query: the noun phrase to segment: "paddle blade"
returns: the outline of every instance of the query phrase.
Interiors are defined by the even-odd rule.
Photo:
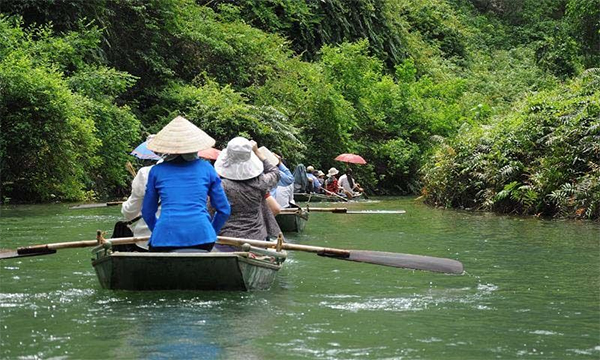
[[[2,249],[1,251],[0,249],[0,260],[13,258],[33,256],[52,254],[56,253],[56,250],[52,249],[42,249],[35,252],[27,252],[23,253],[16,250],[6,250]]]
[[[323,256],[338,258],[345,260],[394,267],[418,270],[455,274],[462,274],[464,271],[463,264],[458,261],[450,259],[408,254],[384,252],[361,250],[349,250],[346,254],[334,253],[324,251],[318,252],[318,255]]]

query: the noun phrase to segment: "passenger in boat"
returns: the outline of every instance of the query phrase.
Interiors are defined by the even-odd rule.
[[[295,169],[293,173],[294,179],[294,193],[309,193],[310,191],[309,184],[308,180],[305,166],[302,164],[298,164]]]
[[[338,194],[339,190],[339,188],[338,181],[336,176],[339,172],[335,167],[331,167],[333,168],[330,168],[327,175],[327,179],[325,182],[325,188],[329,193]]]
[[[128,198],[122,205],[121,212],[128,224],[128,226],[131,230],[134,237],[149,237],[151,232],[146,223],[142,218],[141,211],[149,173],[154,164],[153,164],[142,167],[138,170],[132,182],[131,189],[131,194]],[[140,241],[135,244],[141,249],[148,249],[147,245],[148,241]],[[146,142],[149,142],[155,135],[148,135]],[[155,215],[159,217],[160,211],[160,207]],[[156,160],[145,160],[154,162]],[[162,159],[158,161],[162,163]]]
[[[320,191],[321,185],[317,177],[315,174],[315,170],[313,166],[308,166],[306,169],[307,174],[307,178],[309,182],[309,186],[310,192],[317,193],[322,192]]]
[[[271,197],[267,197],[267,201],[275,216],[279,214],[281,208],[286,208],[290,206],[290,200],[293,204],[293,191],[294,177],[293,175],[283,162],[281,156],[273,153],[267,148],[263,146],[259,149],[270,163],[277,166],[280,174],[280,179],[275,187],[270,192]]]
[[[152,233],[149,243],[149,251],[170,251],[184,249],[196,251],[200,250],[209,251],[213,248],[217,235],[230,215],[231,209],[217,173],[209,162],[198,158],[198,151],[209,148],[216,142],[200,129],[183,117],[178,116],[160,131],[147,146],[151,150],[164,155],[165,161],[154,166],[149,173],[145,196],[143,202],[142,215]],[[211,217],[207,210],[207,196],[210,196],[210,203],[216,213]],[[161,204],[161,216],[157,219],[155,215],[160,198]]]
[[[321,185],[320,190],[321,193],[324,193],[325,179],[325,173],[324,173],[320,170],[318,170],[317,173],[317,177],[320,184]]]
[[[231,205],[231,216],[221,229],[220,235],[224,236],[263,240],[267,239],[268,231],[264,218],[265,195],[278,183],[280,177],[278,168],[269,162],[258,148],[256,142],[248,140],[242,137],[237,137],[228,142],[226,149],[222,151],[215,163],[215,168],[222,180],[223,187]],[[225,249],[221,245],[218,249]]]
[[[355,182],[352,176],[352,170],[348,167],[345,174],[340,177],[338,181],[339,186],[349,199],[352,199],[353,197],[360,196],[364,191],[359,184]]]
[[[294,182],[286,186],[277,186],[274,197],[277,202],[281,208],[286,208],[291,207],[295,205],[294,194]]]

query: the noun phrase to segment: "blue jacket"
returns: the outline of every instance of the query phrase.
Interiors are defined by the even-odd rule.
[[[154,166],[150,171],[143,202],[142,215],[152,233],[149,244],[155,247],[186,247],[215,242],[217,235],[229,216],[231,211],[229,203],[222,187],[221,182],[214,168],[205,160],[179,162],[175,161],[165,162]],[[216,211],[212,219],[207,210],[207,195],[210,196],[211,205]],[[159,198],[161,202],[161,213],[158,220],[155,215],[158,206]]]

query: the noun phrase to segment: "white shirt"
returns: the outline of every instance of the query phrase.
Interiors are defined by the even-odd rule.
[[[353,192],[353,189],[351,188],[346,174],[343,174],[338,180],[338,186],[342,187],[345,190],[351,193]]]
[[[280,207],[285,208],[289,207],[290,203],[294,204],[294,200],[293,196],[294,190],[294,183],[291,184],[287,186],[279,186],[277,187],[277,191],[275,193],[275,199],[279,205]]]
[[[127,201],[123,203],[121,211],[126,220],[131,220],[141,215],[141,211],[150,169],[154,166],[150,166],[142,167],[137,173],[132,183],[132,191]],[[151,232],[142,217],[139,221],[129,226],[132,230],[135,237],[151,236]],[[147,247],[147,241],[145,242],[139,242],[138,245],[142,245],[142,247]],[[160,213],[160,208],[157,212],[157,217]]]

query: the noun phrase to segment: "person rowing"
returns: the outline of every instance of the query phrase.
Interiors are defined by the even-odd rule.
[[[355,182],[352,176],[352,170],[349,168],[347,168],[345,174],[340,177],[338,181],[338,185],[343,192],[349,199],[360,196],[364,191],[359,184]]]

